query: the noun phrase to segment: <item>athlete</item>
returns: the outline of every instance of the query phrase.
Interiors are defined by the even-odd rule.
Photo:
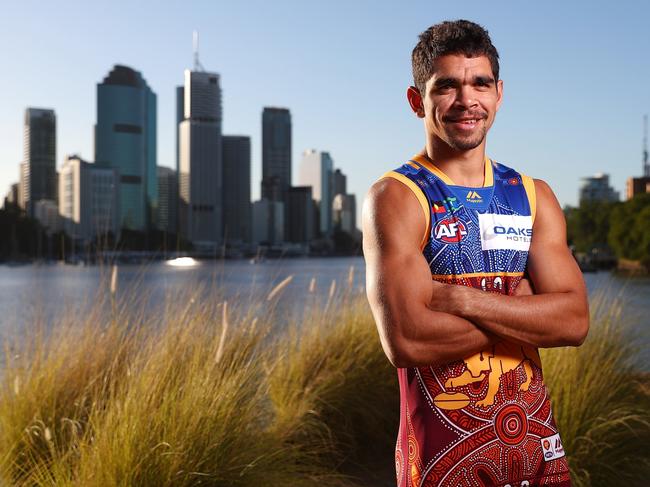
[[[580,346],[589,329],[588,307],[584,280],[566,244],[565,218],[552,191],[544,181],[531,178],[486,156],[486,136],[504,97],[497,52],[486,30],[474,23],[460,19],[436,24],[421,34],[412,54],[414,85],[407,89],[408,104],[424,125],[426,146],[407,162],[379,178],[370,189],[363,206],[363,244],[366,263],[367,293],[385,355],[397,369],[400,388],[400,427],[394,454],[398,487],[435,486],[570,486],[568,465],[543,378],[538,347]]]

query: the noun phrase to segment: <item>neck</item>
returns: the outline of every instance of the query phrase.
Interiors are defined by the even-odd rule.
[[[428,138],[425,149],[421,153],[428,158],[453,181],[458,185],[470,187],[478,187],[483,186],[484,182],[485,145],[486,143],[485,137],[480,145],[472,149],[465,151],[455,150],[441,140],[436,138]]]

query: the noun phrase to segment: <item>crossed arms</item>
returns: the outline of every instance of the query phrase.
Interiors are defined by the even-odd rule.
[[[528,261],[528,273],[535,295],[525,279],[512,297],[462,286],[439,283],[432,279],[430,269],[419,246],[426,224],[420,205],[412,191],[400,182],[388,177],[374,183],[364,201],[362,217],[364,255],[366,262],[366,291],[384,351],[394,367],[408,367],[448,363],[478,352],[503,339],[539,347],[578,346],[585,340],[589,326],[587,295],[581,273],[567,246],[564,215],[553,193],[546,183],[536,179],[537,209]]]

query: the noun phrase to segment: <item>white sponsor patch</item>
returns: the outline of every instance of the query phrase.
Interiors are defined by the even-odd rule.
[[[484,214],[478,214],[479,220],[481,244],[482,250],[514,249],[528,252],[532,236],[532,220],[531,216],[510,215],[494,214],[490,213]]]
[[[554,435],[540,439],[540,442],[542,447],[544,459],[546,461],[550,461],[559,458],[563,457],[565,454],[559,434]]]

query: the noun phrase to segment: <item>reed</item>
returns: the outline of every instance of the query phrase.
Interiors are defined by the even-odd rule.
[[[399,394],[396,373],[384,355],[365,296],[352,287],[353,268],[349,270],[348,286],[329,283],[329,292],[320,298],[315,292],[316,278],[310,282],[309,300],[302,316],[291,320],[277,310],[292,276],[281,281],[259,301],[244,297],[225,299],[219,287],[190,287],[169,293],[162,308],[147,307],[147,296],[130,289],[117,289],[116,279],[110,279],[88,311],[73,310],[50,326],[37,321],[31,333],[5,345],[5,361],[0,380],[0,485],[35,486],[318,486],[394,486],[393,452],[399,419]],[[650,397],[647,379],[640,375],[634,352],[638,341],[620,317],[622,302],[601,296],[592,299],[592,329],[582,348],[543,350],[545,378],[576,486],[642,485],[649,473],[647,453],[650,449]]]
[[[550,391],[554,413],[571,470],[573,483],[576,487],[644,485],[650,475],[650,376],[641,370],[647,370],[647,364],[640,364],[638,352],[643,343],[648,343],[647,328],[639,327],[645,320],[640,319],[633,322],[622,313],[626,303],[623,296],[608,297],[604,289],[593,294],[591,301],[591,327],[588,339],[578,348],[561,348],[542,350],[542,359],[545,381]]]

